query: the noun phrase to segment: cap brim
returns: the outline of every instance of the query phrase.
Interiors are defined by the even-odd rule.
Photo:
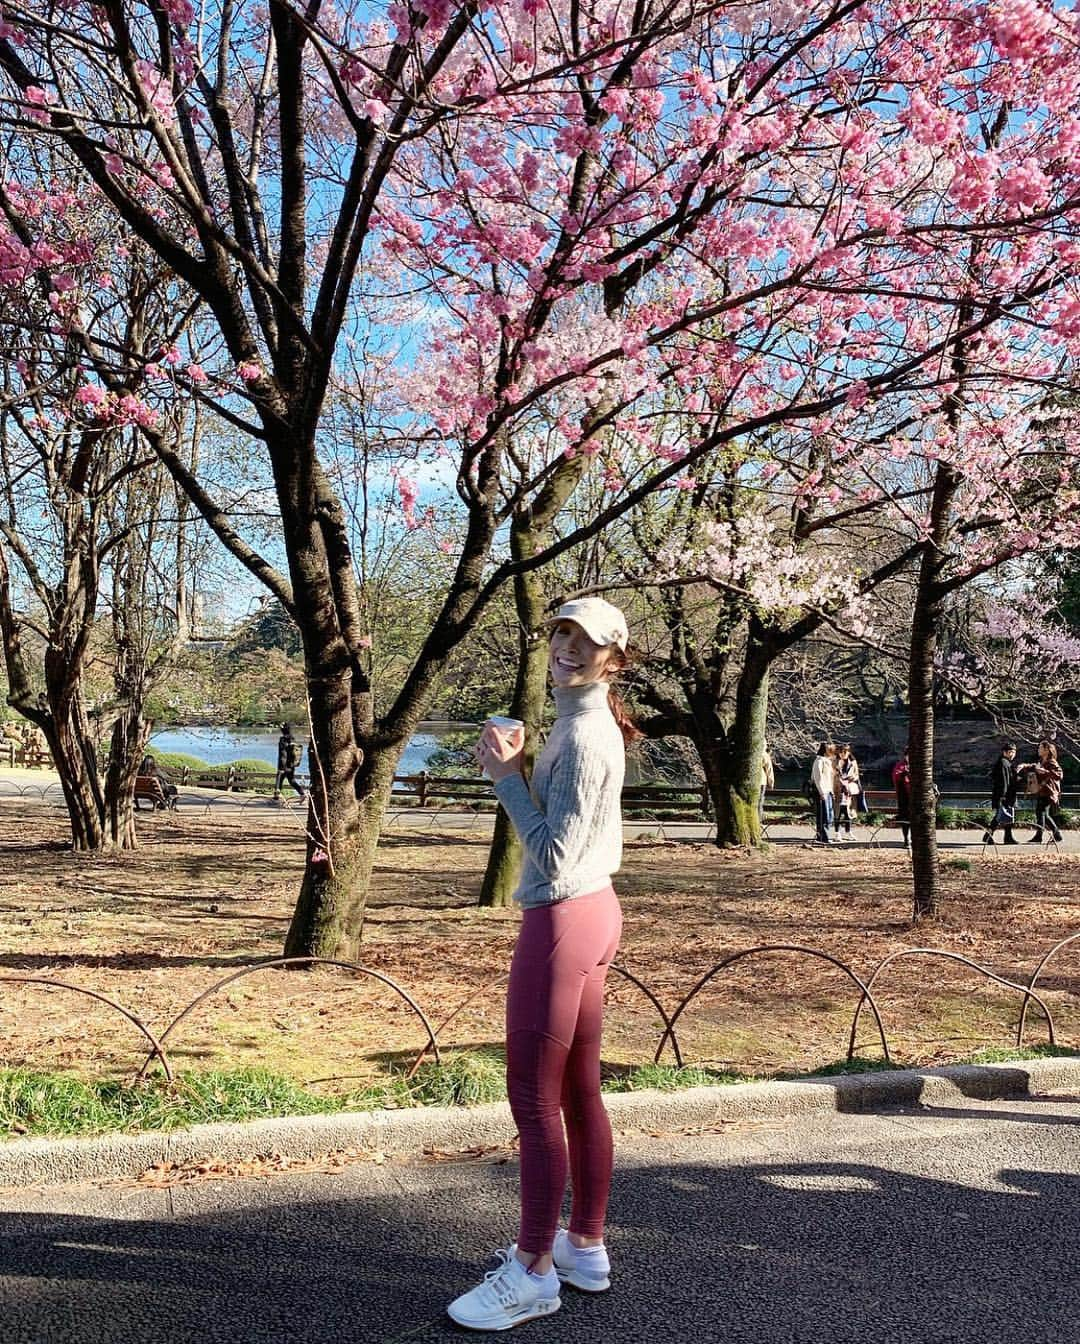
[[[597,627],[591,627],[590,623],[583,621],[577,617],[561,615],[553,615],[545,620],[544,625],[548,628],[562,621],[568,621],[578,625],[584,632],[589,639],[600,647],[618,647],[621,652],[625,651],[626,643],[616,639],[607,638],[601,629]]]

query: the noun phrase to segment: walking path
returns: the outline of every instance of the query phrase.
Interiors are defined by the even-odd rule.
[[[178,802],[181,811],[214,815],[221,813],[270,816],[295,816],[302,810],[299,801],[290,798],[279,804],[267,795],[256,795],[218,790],[182,788]],[[494,820],[494,812],[476,812],[448,807],[420,808],[390,805],[386,813],[388,824],[411,828],[490,831]],[[56,772],[7,769],[0,771],[0,808],[7,799],[63,807],[62,797]],[[624,821],[624,834],[627,839],[681,839],[697,841],[710,841],[715,833],[713,825],[703,822],[641,819]],[[938,845],[941,850],[971,850],[1004,856],[1030,853],[1025,844],[1030,831],[1030,824],[1016,828],[1025,845],[983,847],[982,828],[938,831]],[[814,845],[814,827],[808,823],[792,824],[773,822],[766,827],[769,843]],[[857,827],[851,848],[874,846],[886,849],[903,849],[896,825],[889,825],[876,832],[865,826]],[[1080,831],[1064,831],[1061,846],[1053,846],[1046,840],[1046,849],[1080,853]],[[839,841],[836,849],[845,848],[849,842]]]
[[[284,817],[302,813],[302,803],[290,797],[279,803],[268,796],[201,788],[181,788],[177,805],[184,811],[215,815],[222,813]],[[495,813],[475,811],[450,806],[422,808],[390,805],[385,816],[389,824],[408,828],[491,831]],[[51,771],[9,769],[0,771],[0,807],[6,798],[63,807],[58,777]],[[624,821],[624,835],[628,840],[653,838],[710,841],[716,832],[713,824],[702,821],[637,819]],[[990,854],[1015,855],[1031,851],[1021,847],[983,846],[983,828],[938,831],[938,847],[943,850],[974,849]],[[890,824],[876,831],[864,826],[856,828],[854,841],[836,841],[837,847],[903,849],[897,826]],[[774,822],[767,825],[767,838],[771,844],[816,846],[814,825]],[[1044,841],[1045,848],[1055,851],[1080,852],[1080,831],[1065,831],[1059,847]],[[1026,845],[1029,824],[1017,828]]]
[[[521,1339],[541,1344],[714,1341],[737,1344],[971,1344],[1014,1339],[1029,1344],[1077,1344],[1080,1226],[1080,1096],[1059,1095],[990,1102],[972,1100],[875,1114],[759,1119],[702,1132],[624,1139],[618,1145],[609,1242],[614,1265],[612,1292],[595,1298],[565,1290],[559,1314],[521,1328]],[[445,1303],[477,1278],[489,1248],[513,1237],[517,1164],[499,1153],[477,1160],[389,1160],[345,1167],[337,1173],[200,1181],[164,1189],[127,1185],[0,1192],[0,1306],[5,1344],[325,1344],[446,1344],[468,1338],[443,1316]]]

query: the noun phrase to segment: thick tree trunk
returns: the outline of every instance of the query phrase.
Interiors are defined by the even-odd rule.
[[[8,701],[44,733],[58,775],[70,820],[72,847],[76,852],[101,851],[107,844],[104,804],[93,736],[85,707],[81,686],[96,583],[96,570],[68,564],[58,626],[53,627],[43,656],[44,695],[37,694],[22,644],[20,619],[14,610],[8,564],[0,546],[0,626],[8,684]]]
[[[287,956],[350,956],[359,944],[368,887],[383,814],[401,747],[399,743],[377,746],[369,741],[366,751],[358,744],[349,671],[331,677],[313,676],[308,653],[308,680],[311,723],[309,762],[311,785],[307,822],[305,875],[284,948]]]
[[[96,852],[107,848],[110,842],[105,823],[105,808],[93,737],[80,688],[71,689],[65,674],[56,685],[57,658],[48,652],[45,660],[48,707],[33,716],[45,734],[59,777],[70,820],[73,850],[77,852]]]
[[[720,837],[733,835],[736,825],[731,814],[731,780],[730,751],[725,726],[717,715],[694,715],[692,739],[698,754],[717,827],[716,844],[721,848],[726,842]]]
[[[525,723],[525,772],[530,773],[534,762],[547,695],[548,644],[541,631],[545,607],[544,596],[538,572],[529,572],[515,578],[514,593],[519,632],[519,659],[514,691],[508,713]],[[521,854],[520,840],[502,807],[497,812],[493,837],[479,899],[479,906],[494,907],[510,906],[519,873]],[[512,529],[511,543],[514,559],[533,552],[537,539],[528,527],[519,524]]]
[[[718,847],[759,847],[761,843],[760,795],[768,703],[770,664],[768,652],[750,633],[736,694],[735,714],[722,752],[707,753],[699,746],[717,821],[716,843]]]
[[[934,669],[943,600],[941,581],[945,567],[949,514],[958,485],[956,474],[944,464],[938,464],[931,504],[930,535],[921,559],[911,633],[909,669],[911,800],[911,831],[915,920],[937,916],[940,880],[936,832],[936,801],[933,778],[934,760]]]
[[[137,843],[134,813],[134,785],[139,765],[145,752],[152,725],[142,715],[139,709],[129,707],[124,709],[114,723],[110,743],[110,753],[104,784],[104,798],[109,840],[117,848],[124,850],[134,849]]]

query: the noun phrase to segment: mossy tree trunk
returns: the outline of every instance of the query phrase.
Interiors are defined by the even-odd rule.
[[[519,638],[519,660],[509,714],[525,723],[524,762],[527,777],[531,772],[538,745],[547,697],[548,645],[543,627],[546,605],[541,569],[516,574],[513,587]],[[582,456],[564,460],[532,507],[518,512],[512,519],[510,537],[512,559],[519,562],[536,554],[550,544],[552,523],[580,481],[587,460]],[[499,806],[478,905],[489,907],[509,906],[517,880],[521,858],[521,844],[506,812]]]
[[[541,628],[546,604],[538,572],[528,572],[517,577],[513,586],[518,624],[519,656],[514,689],[508,713],[524,722],[524,764],[527,775],[531,775],[539,740],[547,693],[547,643]],[[487,907],[505,907],[510,905],[520,869],[521,847],[517,834],[506,812],[500,805],[496,814],[494,830],[478,904]],[[515,527],[512,533],[512,545],[516,557],[522,542],[530,535],[528,529]]]
[[[735,711],[728,735],[728,748],[725,758],[727,770],[727,805],[723,822],[718,809],[716,845],[760,847],[762,835],[760,811],[760,794],[762,779],[762,764],[765,747],[771,660],[769,652],[760,639],[755,623],[751,622],[742,668],[736,690]]]

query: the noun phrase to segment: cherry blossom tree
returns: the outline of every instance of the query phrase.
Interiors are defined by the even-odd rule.
[[[454,651],[504,585],[593,537],[658,487],[692,474],[705,455],[776,426],[803,430],[816,463],[798,483],[798,509],[807,520],[834,489],[836,462],[860,460],[872,475],[873,424],[924,416],[954,381],[956,352],[995,339],[1001,357],[980,357],[998,384],[1052,376],[1018,353],[1043,340],[1077,341],[1075,212],[1080,206],[1076,13],[1036,0],[781,3],[777,0],[540,6],[529,1],[371,5],[211,2],[198,15],[186,0],[114,0],[26,5],[8,4],[0,44],[4,122],[19,143],[12,174],[32,178],[46,142],[76,182],[167,264],[198,303],[209,355],[189,362],[151,333],[122,352],[132,366],[166,368],[155,396],[206,400],[262,453],[272,473],[287,573],[249,540],[201,480],[145,432],[223,543],[284,603],[302,631],[318,771],[304,881],[287,946],[291,952],[354,951],[382,813],[397,759]],[[461,507],[450,581],[424,644],[389,710],[375,714],[347,518],[319,451],[324,409],[340,370],[343,341],[385,335],[382,433],[442,467]],[[649,463],[589,523],[525,556],[503,550],[508,521],[540,497],[567,457],[596,458],[613,424]],[[702,427],[679,457],[659,429],[675,401]],[[418,476],[398,478],[406,521],[425,525]],[[974,236],[994,263],[973,274],[964,240]],[[760,684],[767,638],[752,630],[748,648]],[[59,267],[36,256],[30,262],[56,289]]]
[[[139,395],[147,374],[112,358],[146,324],[167,331],[174,292],[162,267],[145,249],[117,249],[117,232],[88,199],[63,188],[51,170],[28,188],[10,183],[0,194],[8,269],[0,279],[0,342],[4,351],[0,421],[0,625],[11,703],[43,731],[59,774],[76,850],[134,845],[133,779],[150,728],[143,712],[147,692],[171,665],[187,630],[185,555],[187,500],[179,501],[169,475],[142,439],[143,427],[176,442],[181,429],[162,420]],[[113,694],[92,704],[86,680],[104,614],[112,622]],[[103,779],[98,766],[98,740],[106,731],[112,734],[109,767]]]

